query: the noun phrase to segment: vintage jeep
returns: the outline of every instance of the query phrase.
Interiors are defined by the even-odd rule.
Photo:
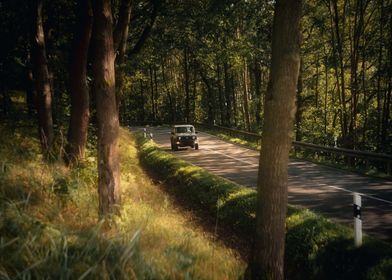
[[[188,146],[195,149],[196,151],[199,147],[197,133],[193,125],[189,125],[187,124],[185,125],[175,125],[172,127],[171,136],[171,149],[175,151],[177,151],[179,147],[186,147]]]

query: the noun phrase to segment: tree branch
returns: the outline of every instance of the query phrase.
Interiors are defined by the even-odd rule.
[[[159,8],[161,4],[161,0],[150,0],[151,3],[153,8],[151,14],[150,21],[145,27],[138,40],[132,49],[130,50],[129,55],[130,56],[134,55],[140,52],[143,46],[151,31],[155,21],[158,11]]]

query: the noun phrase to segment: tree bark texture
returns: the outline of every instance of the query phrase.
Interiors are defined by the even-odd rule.
[[[88,53],[92,29],[93,20],[92,9],[90,0],[79,0],[77,6],[77,22],[75,27],[75,31],[71,56],[70,69],[70,87],[71,113],[68,134],[68,142],[66,150],[67,154],[67,160],[73,162],[71,161],[82,159],[84,158],[87,139],[88,127],[90,114],[89,107],[89,90],[87,80],[87,67]]]
[[[38,124],[39,136],[42,148],[44,152],[50,152],[52,148],[54,136],[53,128],[52,109],[52,97],[46,52],[44,29],[43,28],[43,0],[33,0],[33,27],[34,29],[32,35],[32,54],[33,76],[35,81],[36,97],[35,101],[38,115]]]
[[[302,6],[302,0],[283,0],[276,3],[273,27],[272,50],[272,58],[270,76],[265,105],[265,124],[263,128],[262,150],[260,157],[256,217],[256,232],[254,245],[252,249],[250,261],[246,276],[250,279],[284,279],[285,217],[286,219],[287,203],[288,157],[293,135],[293,122],[296,110],[295,101],[300,62],[300,22]]]
[[[115,73],[114,64],[115,56],[113,46],[111,0],[95,0],[93,3],[94,22],[92,35],[94,47],[93,72],[94,77],[93,90],[96,100],[98,128],[98,181],[99,203],[99,215],[102,218],[110,214],[114,214],[118,213],[118,206],[120,202],[120,175],[118,149],[119,122],[116,102],[115,83]]]

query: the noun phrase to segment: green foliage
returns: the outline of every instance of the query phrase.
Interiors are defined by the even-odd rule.
[[[352,234],[349,228],[331,222],[325,218],[308,210],[289,207],[286,222],[286,251],[285,256],[286,274],[288,279],[388,279],[391,271],[391,262],[392,250],[391,246],[383,242],[366,237],[363,246],[359,248],[355,248]],[[208,211],[210,216],[218,218],[219,223],[223,223],[231,227],[245,238],[249,238],[254,233],[255,223],[256,192],[211,174],[201,168],[194,166],[179,159],[174,156],[163,151],[151,141],[146,140],[140,136],[138,142],[140,149],[140,162],[159,179],[164,180],[171,185],[175,192],[190,199],[197,207]]]
[[[239,186],[223,178],[217,176],[213,176],[203,169],[189,164],[184,161],[178,159],[174,156],[159,150],[153,142],[149,141],[141,145],[140,154],[141,163],[149,167],[159,177],[163,179],[168,180],[176,186],[175,191],[185,195],[194,203],[199,205],[204,209],[208,209],[209,213],[214,213],[218,212],[218,218],[224,222],[231,221],[241,231],[244,227],[249,234],[252,230],[248,219],[243,220],[243,213],[239,214],[237,208],[231,206],[236,206],[241,209],[251,217],[252,215],[250,206],[254,206],[254,200],[248,197],[253,197],[255,192],[247,189],[243,189]],[[249,199],[239,199],[247,196]],[[138,141],[143,141],[140,137]],[[234,208],[236,213],[232,212]]]
[[[368,278],[371,280],[384,280],[391,279],[392,277],[392,259],[390,258],[388,259],[382,260],[382,261],[371,269],[368,274]]]

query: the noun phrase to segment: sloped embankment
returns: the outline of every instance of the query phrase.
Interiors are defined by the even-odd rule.
[[[244,270],[245,264],[241,259],[191,222],[191,218],[177,209],[166,194],[159,190],[144,173],[139,165],[134,139],[123,129],[120,134],[122,202],[121,216],[104,223],[98,222],[97,177],[94,145],[90,145],[87,160],[79,165],[69,169],[61,162],[61,154],[57,155],[49,162],[44,161],[40,154],[38,141],[30,136],[35,127],[17,128],[0,124],[0,279],[7,279],[238,279]]]

